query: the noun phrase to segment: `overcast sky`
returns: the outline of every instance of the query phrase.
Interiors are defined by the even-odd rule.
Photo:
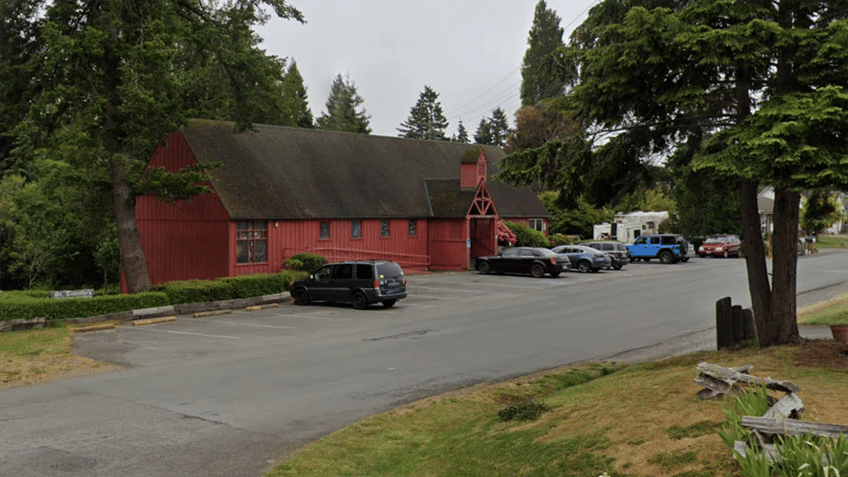
[[[493,109],[501,106],[513,122],[515,110],[520,106],[521,66],[537,0],[289,0],[305,15],[306,24],[274,18],[257,32],[265,41],[262,46],[270,54],[296,61],[307,88],[310,109],[316,119],[324,112],[332,81],[337,74],[348,75],[364,102],[362,106],[371,117],[370,123],[373,135],[398,136],[397,128],[406,120],[426,84],[435,90],[449,125],[446,132],[448,136],[455,135],[460,118],[472,138],[482,117],[490,117]],[[600,0],[546,0],[547,6],[560,16],[566,42],[572,30],[585,19],[589,8]]]

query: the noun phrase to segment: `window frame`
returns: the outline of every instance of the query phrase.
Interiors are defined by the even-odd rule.
[[[268,254],[268,221],[258,220],[238,220],[236,224],[236,265],[246,265],[265,264],[269,263]],[[245,256],[243,260],[241,247],[244,247]]]
[[[330,222],[325,220],[319,221],[319,240],[330,240]]]
[[[380,232],[381,238],[389,238],[390,236],[390,221],[387,219],[382,219],[380,223]]]
[[[351,220],[351,229],[350,233],[351,239],[362,239],[362,220]]]
[[[411,237],[417,237],[417,220],[413,219],[408,220],[408,236]]]

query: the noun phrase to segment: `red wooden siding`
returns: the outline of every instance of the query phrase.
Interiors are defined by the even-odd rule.
[[[420,271],[428,268],[427,247],[428,224],[426,219],[416,219],[416,236],[410,237],[408,231],[409,219],[389,219],[389,237],[381,237],[381,219],[362,219],[360,238],[351,238],[351,219],[334,219],[329,221],[329,239],[320,239],[320,223],[324,220],[299,220],[279,221],[277,226],[273,221],[269,229],[269,257],[272,251],[279,252],[282,261],[297,253],[305,252],[322,254],[330,261],[357,259],[386,259],[398,262],[405,271]]]
[[[136,207],[136,219],[142,246],[146,256],[151,283],[156,284],[174,280],[215,278],[228,275],[228,257],[229,241],[228,236],[229,218],[220,201],[215,194],[206,194],[194,198],[190,201],[181,201],[175,206],[164,203],[153,197],[145,196],[138,197]],[[177,170],[195,162],[190,150],[180,134],[170,134],[167,139],[167,147],[159,148],[150,162],[151,166],[164,167],[168,170]]]
[[[432,219],[429,224],[430,230],[429,236],[430,246],[430,268],[438,270],[460,270],[467,269],[469,265],[469,252],[466,241],[469,237],[469,229],[468,220],[464,219],[450,219],[446,220]]]

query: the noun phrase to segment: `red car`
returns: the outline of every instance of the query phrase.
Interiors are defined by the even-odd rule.
[[[739,257],[740,253],[741,241],[739,237],[735,235],[723,234],[708,237],[700,246],[698,250],[698,255],[703,258],[707,256],[718,257],[728,257],[732,256]]]

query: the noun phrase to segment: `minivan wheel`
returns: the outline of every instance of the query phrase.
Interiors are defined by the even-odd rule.
[[[386,300],[382,301],[382,305],[387,308],[389,308],[393,306],[395,304],[397,300],[393,299],[389,299],[391,300]]]
[[[664,251],[662,253],[661,251],[659,258],[660,258],[660,262],[664,264],[671,264],[674,260],[674,258],[670,251]]]
[[[309,304],[309,296],[307,290],[304,288],[297,288],[294,293],[294,299],[296,304],[301,306]]]
[[[585,273],[586,273],[591,271],[591,265],[586,261],[580,261],[578,265],[580,272]]]
[[[534,278],[540,278],[544,276],[545,272],[544,267],[538,263],[533,265],[531,269],[531,273]]]
[[[360,310],[365,309],[368,305],[367,299],[364,293],[360,292],[355,292],[352,298],[352,303],[354,308]]]
[[[490,272],[490,267],[489,263],[485,262],[482,262],[477,266],[479,273],[484,274],[489,274]]]

